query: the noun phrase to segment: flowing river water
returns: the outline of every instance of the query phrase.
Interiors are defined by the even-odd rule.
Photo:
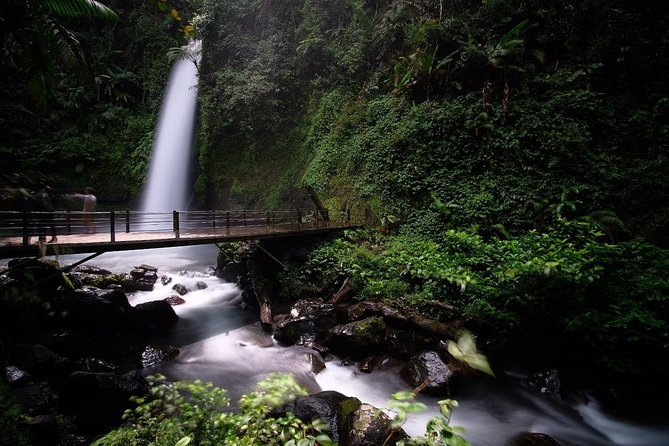
[[[312,371],[309,349],[295,346],[281,347],[274,342],[271,336],[261,330],[256,314],[241,307],[241,291],[234,285],[208,274],[217,254],[217,247],[172,248],[124,253],[107,253],[95,260],[94,264],[116,272],[125,272],[142,263],[159,267],[158,274],[173,278],[167,287],[158,282],[152,292],[137,292],[129,297],[132,304],[161,299],[173,294],[172,285],[180,282],[192,291],[184,296],[185,304],[174,307],[181,320],[170,334],[157,334],[155,342],[176,346],[181,352],[174,360],[144,370],[147,374],[160,372],[170,379],[200,379],[228,389],[233,401],[251,389],[253,384],[273,372],[290,372],[311,392],[322,390],[335,390],[378,407],[384,407],[393,392],[406,388],[395,367],[365,375],[352,366],[343,366],[335,357],[326,361],[326,369],[316,375]],[[466,428],[465,437],[475,446],[503,446],[514,435],[524,431],[546,433],[567,446],[627,445],[632,446],[669,446],[669,428],[637,425],[617,419],[605,413],[594,399],[586,404],[570,403],[509,383],[513,380],[474,380],[468,388],[452,396],[460,402],[452,418],[452,424]],[[428,412],[410,417],[404,429],[411,435],[421,435],[428,419],[438,414],[435,398],[420,396],[420,400],[430,408]],[[197,289],[197,281],[207,283],[207,289]],[[65,264],[75,260],[69,256],[58,260]]]

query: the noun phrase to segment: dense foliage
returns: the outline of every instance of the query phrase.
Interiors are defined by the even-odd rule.
[[[601,242],[602,234],[589,223],[562,221],[559,227],[547,233],[532,231],[509,239],[485,238],[478,234],[466,231],[447,230],[437,241],[421,239],[411,235],[383,236],[373,233],[354,232],[315,251],[306,266],[284,272],[285,292],[290,298],[313,297],[320,291],[302,285],[312,283],[335,283],[349,277],[359,299],[383,299],[403,306],[408,302],[419,311],[445,320],[461,318],[478,333],[496,340],[514,340],[521,349],[541,346],[543,351],[557,364],[566,352],[572,365],[594,362],[603,370],[616,373],[659,376],[666,374],[669,355],[669,285],[665,272],[669,266],[669,252],[638,239],[616,244]]]
[[[138,406],[133,410],[126,411],[127,426],[111,432],[95,442],[95,446],[131,446],[149,445],[153,446],[260,445],[328,445],[333,443],[325,432],[329,426],[318,420],[307,424],[291,414],[277,418],[269,416],[269,410],[298,395],[307,394],[291,376],[278,374],[258,383],[255,390],[240,399],[238,411],[229,410],[230,401],[224,389],[216,388],[210,383],[180,381],[172,383],[162,383],[163,377],[153,377],[153,384],[148,397],[134,399]]]

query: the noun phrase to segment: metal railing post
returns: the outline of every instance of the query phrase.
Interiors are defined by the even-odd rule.
[[[212,209],[211,214],[212,228],[215,229],[216,227],[216,211]]]
[[[246,229],[247,225],[246,214],[246,210],[244,210],[243,209],[242,214],[243,225]]]
[[[27,247],[29,243],[29,238],[30,238],[28,226],[28,212],[26,211],[22,211],[22,243],[24,247]]]
[[[127,210],[125,212],[125,232],[128,233],[130,232],[130,212],[131,211]]]
[[[297,209],[297,214],[298,230],[301,229],[302,225],[302,217],[300,208]]]
[[[175,238],[180,238],[179,212],[175,210],[173,212],[173,230],[175,234]]]
[[[71,211],[67,210],[69,211],[66,211],[66,233],[67,235],[71,235],[72,234],[71,215]]]
[[[266,214],[266,220],[265,224],[266,228],[266,232],[268,233],[270,232],[271,220],[271,215],[270,211],[267,211]]]
[[[230,213],[228,210],[226,213],[226,235],[229,236],[230,234]]]
[[[111,211],[110,214],[110,238],[111,242],[115,242],[115,230],[116,218],[115,211]]]

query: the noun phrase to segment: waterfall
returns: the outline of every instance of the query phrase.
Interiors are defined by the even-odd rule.
[[[152,152],[146,184],[142,198],[140,210],[144,212],[168,212],[174,210],[186,210],[189,200],[191,185],[189,184],[195,129],[197,93],[197,64],[200,58],[201,41],[193,41],[183,48],[185,56],[174,63],[168,82],[152,147]]]

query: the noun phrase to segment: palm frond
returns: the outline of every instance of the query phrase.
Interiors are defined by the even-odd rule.
[[[81,73],[86,72],[87,63],[81,46],[79,41],[74,34],[54,21],[49,20],[48,22],[52,30],[53,44],[55,51],[55,55],[58,61],[61,65]]]
[[[86,16],[111,20],[119,20],[118,16],[114,11],[103,4],[93,0],[42,0],[43,4],[56,14],[65,17],[69,17]]]

